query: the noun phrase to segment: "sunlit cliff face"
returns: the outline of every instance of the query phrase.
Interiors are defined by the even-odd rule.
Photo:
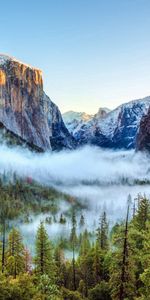
[[[6,108],[11,108],[14,112],[18,113],[22,113],[23,109],[25,105],[30,106],[30,102],[34,102],[34,106],[37,107],[41,98],[43,94],[43,88],[42,73],[40,70],[28,67],[28,65],[24,65],[21,63],[12,61],[12,62],[1,68],[0,69],[0,95],[1,107],[3,106]],[[27,96],[25,95],[28,95],[29,101],[29,103],[27,103]]]
[[[20,138],[25,142],[37,148],[41,151],[49,151],[57,149],[67,148],[71,149],[75,147],[75,142],[73,138],[67,130],[63,122],[60,111],[57,107],[44,92],[43,87],[42,73],[41,70],[34,68],[15,59],[6,55],[0,55],[0,123],[2,123],[3,127]]]
[[[6,75],[4,71],[0,69],[0,86],[4,86],[6,83]]]
[[[41,143],[37,141],[43,136],[40,130],[44,122],[44,128],[46,127],[45,122],[43,111],[41,106],[41,102],[44,96],[42,74],[41,70],[34,68],[6,56],[0,56],[0,120],[5,127],[16,134],[20,137],[26,140],[28,138],[29,142],[32,143],[36,140],[36,145]],[[49,147],[49,145],[46,146]]]

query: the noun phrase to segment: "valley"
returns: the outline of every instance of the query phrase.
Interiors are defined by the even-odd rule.
[[[32,241],[35,236],[36,230],[42,220],[44,222],[50,237],[53,241],[69,236],[71,228],[71,212],[73,207],[76,212],[77,222],[79,231],[82,229],[79,227],[81,216],[84,216],[84,224],[82,231],[86,229],[91,233],[95,231],[101,214],[106,211],[109,221],[110,230],[115,222],[120,222],[125,216],[127,201],[130,194],[133,207],[134,199],[141,195],[150,196],[149,186],[150,182],[149,155],[140,153],[136,153],[132,150],[128,151],[121,151],[105,150],[95,147],[84,147],[80,149],[68,152],[64,151],[56,153],[36,153],[20,146],[16,146],[0,145],[0,172],[5,184],[4,188],[6,195],[13,194],[14,200],[10,198],[10,207],[14,207],[15,214],[9,225],[19,227],[27,244],[30,243],[33,252]],[[65,223],[60,223],[61,217],[65,217]],[[17,204],[17,215],[15,208]],[[16,203],[16,197],[18,202]]]
[[[147,251],[145,244],[149,235],[150,209],[150,168],[149,139],[150,134],[149,117],[150,97],[131,101],[123,104],[111,111],[107,108],[100,108],[95,115],[78,112],[70,111],[62,115],[59,109],[44,92],[43,85],[42,72],[7,55],[0,55],[0,234],[0,253],[1,257],[0,266],[1,270],[0,279],[0,297],[4,300],[100,300],[124,300],[127,295],[132,300],[134,295],[138,296],[148,294],[141,289],[145,282],[145,257],[142,267],[138,259]],[[118,282],[128,284],[131,275],[131,287],[118,286]],[[127,274],[127,279],[122,278],[122,274]],[[122,260],[122,250],[126,261]],[[130,262],[134,268],[128,269]],[[124,270],[120,273],[120,264]],[[133,254],[139,251],[138,257]],[[133,252],[129,251],[132,244]],[[135,283],[140,286],[135,289]],[[123,296],[119,298],[120,292]]]

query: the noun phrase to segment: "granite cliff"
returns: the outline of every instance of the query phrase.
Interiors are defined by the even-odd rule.
[[[81,124],[73,131],[73,135],[79,145],[90,144],[106,148],[121,149],[132,149],[136,148],[136,142],[140,124],[141,120],[147,113],[150,107],[150,96],[145,98],[131,101],[123,104],[111,111],[106,111],[101,110],[92,118],[88,121]],[[66,122],[66,125],[70,131],[70,128]]]
[[[137,150],[145,150],[150,151],[150,108],[148,112],[141,120],[139,130],[137,137]]]
[[[30,145],[44,151],[49,150],[60,150],[66,148],[71,149],[75,147],[75,143],[74,139],[68,131],[64,124],[61,114],[58,108],[43,91],[43,86],[42,73],[39,69],[33,68],[15,59],[5,55],[0,55],[0,127],[10,132]]]

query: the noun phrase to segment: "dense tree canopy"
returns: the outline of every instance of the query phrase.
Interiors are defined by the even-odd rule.
[[[132,300],[144,300],[149,299],[150,291],[150,201],[144,196],[138,196],[132,205],[131,200],[128,204],[126,219],[110,228],[108,226],[107,215],[105,211],[100,213],[99,223],[95,232],[90,232],[85,228],[86,221],[82,213],[78,219],[74,205],[70,216],[72,225],[67,239],[62,236],[54,245],[46,229],[47,218],[44,224],[42,221],[37,229],[35,244],[35,252],[31,254],[28,248],[23,241],[23,237],[19,229],[9,225],[9,221],[16,217],[18,213],[17,208],[21,209],[25,213],[23,196],[26,200],[28,205],[32,205],[28,202],[28,195],[33,197],[32,190],[27,185],[25,189],[22,184],[16,181],[15,188],[10,183],[4,191],[0,181],[1,190],[0,201],[0,231],[1,235],[0,252],[0,267],[1,271],[0,278],[0,300],[60,300],[64,299],[69,300],[121,300],[125,299]],[[43,197],[50,197],[48,190],[47,189],[40,191]],[[61,213],[59,223],[64,225],[66,218]],[[20,193],[22,188],[24,188],[24,196]],[[71,254],[68,257],[66,250]],[[18,201],[21,196],[22,202]],[[11,201],[13,201],[12,207],[10,205]],[[36,200],[33,204],[37,205]]]

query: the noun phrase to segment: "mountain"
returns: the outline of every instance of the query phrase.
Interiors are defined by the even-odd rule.
[[[78,130],[74,132],[74,136],[77,141],[79,145],[86,144],[92,144],[103,147],[108,148],[113,148],[117,149],[121,148],[128,149],[135,148],[136,144],[136,139],[141,119],[147,113],[150,106],[150,97],[147,97],[143,99],[134,100],[127,103],[121,105],[114,110],[107,113],[103,118],[97,114],[90,120],[81,126]]]
[[[71,149],[75,147],[75,143],[74,139],[68,131],[64,124],[61,114],[58,108],[43,91],[43,87],[42,72],[38,69],[32,67],[6,55],[0,55],[0,128],[13,136],[18,137],[19,139],[36,148],[43,151],[50,150],[58,150],[66,148]]]
[[[135,148],[137,144],[138,149],[149,148],[149,122],[150,112],[148,112],[150,105],[150,97],[131,101],[121,105],[111,112],[106,108],[100,108],[97,114],[93,115],[87,114],[83,112],[77,112],[69,111],[63,115],[63,120],[58,108],[44,92],[43,87],[42,72],[38,69],[32,67],[6,55],[0,55],[0,143],[6,138],[11,143],[24,143],[41,151],[51,150],[74,149],[76,145],[91,144],[103,147],[116,149],[121,148],[130,149]]]
[[[103,107],[105,108],[99,108],[98,112],[94,115],[94,118],[99,118],[97,119],[104,118],[105,118],[107,114],[111,111],[110,109]]]
[[[137,150],[145,150],[150,151],[150,108],[148,112],[145,116],[143,116],[140,123],[139,130],[137,137]]]
[[[110,113],[110,110],[106,108],[100,108],[97,114],[94,115],[85,113],[86,112],[79,112],[69,111],[65,113],[62,115],[64,122],[70,133],[74,136],[76,136],[76,132],[78,132],[82,126],[83,126],[93,119],[94,118],[104,118],[109,111]]]
[[[74,135],[74,132],[80,128],[80,126],[81,126],[86,123],[93,118],[93,115],[87,114],[84,112],[79,112],[69,111],[62,114],[62,115],[64,122],[67,128],[72,135]]]

